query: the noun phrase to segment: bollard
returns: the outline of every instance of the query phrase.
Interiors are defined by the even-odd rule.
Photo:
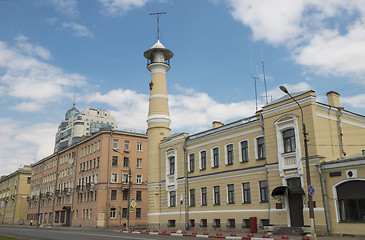
[[[267,234],[263,234],[263,238],[269,238],[271,237]]]
[[[282,235],[281,239],[289,239],[289,237],[288,236],[284,234],[285,235]]]
[[[209,233],[208,232],[204,232],[203,235],[209,235]]]
[[[251,233],[249,233],[248,232],[247,237],[253,237],[255,236]]]
[[[236,233],[231,233],[230,236],[236,236]]]
[[[306,236],[304,236],[303,235],[302,240],[310,240],[310,237]]]

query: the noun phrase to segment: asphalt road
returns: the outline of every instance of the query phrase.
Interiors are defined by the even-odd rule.
[[[48,229],[27,228],[13,227],[5,225],[1,225],[0,228],[0,234],[12,236],[22,238],[30,239],[55,240],[81,240],[85,239],[89,240],[112,239],[123,239],[138,240],[153,239],[157,240],[174,239],[195,240],[198,238],[192,237],[179,237],[158,235],[138,234],[126,234],[115,231],[109,230],[109,231],[97,229],[64,229],[60,230],[56,229]]]

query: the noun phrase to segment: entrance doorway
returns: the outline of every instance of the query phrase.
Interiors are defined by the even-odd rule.
[[[287,184],[289,188],[288,194],[289,206],[290,217],[291,223],[291,227],[301,227],[304,225],[303,216],[303,196],[304,192],[301,186],[301,183],[300,178],[290,178],[292,179],[287,179]]]

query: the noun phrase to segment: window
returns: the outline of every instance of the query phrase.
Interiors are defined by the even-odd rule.
[[[260,137],[256,139],[257,147],[257,158],[258,160],[262,160],[265,159],[265,144],[264,137]]]
[[[235,203],[234,192],[234,184],[231,184],[227,185],[227,195],[228,199],[227,200],[228,204],[233,204]]]
[[[128,210],[127,208],[123,208],[122,211],[122,218],[127,218]]]
[[[141,218],[141,208],[136,208],[136,218]]]
[[[111,219],[115,219],[116,217],[116,208],[111,208],[110,211],[110,217]]]
[[[195,189],[190,189],[190,206],[195,206]]]
[[[235,228],[235,219],[227,219],[227,227],[230,228]]]
[[[117,190],[111,190],[111,200],[117,200]]]
[[[284,152],[287,153],[291,152],[295,152],[296,148],[295,135],[294,129],[291,129],[284,131],[283,134]]]
[[[213,227],[215,228],[219,228],[220,226],[220,219],[213,219]]]
[[[142,184],[142,175],[138,174],[136,176],[136,183],[138,184]]]
[[[201,219],[200,223],[200,227],[207,227],[207,219]]]
[[[249,159],[248,145],[248,141],[242,141],[241,143],[240,141],[241,158],[241,162],[247,162]]]
[[[175,220],[168,220],[168,222],[167,226],[170,227],[175,227]]]
[[[142,192],[140,191],[136,191],[136,201],[142,201]]]
[[[99,167],[100,159],[101,158],[97,157],[97,163],[96,167]]]
[[[208,188],[205,187],[201,188],[201,204],[202,206],[206,206],[207,204],[207,189]]]
[[[234,159],[233,144],[228,144],[226,147],[226,164],[231,165],[234,163]]]
[[[170,193],[169,191],[170,199],[169,197],[170,203],[170,207],[175,207],[176,205],[176,193],[175,191],[171,191]]]
[[[123,167],[128,167],[129,165],[129,158],[128,157],[124,157],[123,163]]]
[[[129,150],[130,145],[129,147],[130,143],[130,142],[126,140],[125,142],[124,140],[124,148],[125,150]]]
[[[212,205],[220,205],[220,188],[219,186],[215,186],[213,187],[214,193],[214,200],[213,198],[214,204]]]
[[[206,160],[207,162],[206,155],[206,151],[201,151],[200,154],[200,164],[201,170],[205,170],[207,165],[207,164]]]
[[[259,181],[260,195],[260,202],[268,202],[268,184],[266,180],[264,181]]]
[[[142,168],[142,159],[141,158],[137,158],[137,168]]]
[[[121,199],[127,201],[128,199],[128,190],[123,190],[123,197],[122,195],[123,198]]]
[[[365,191],[358,191],[365,188],[365,181],[354,180],[356,181],[351,181],[345,182],[336,187],[337,193],[339,216],[341,222],[360,222],[365,223]]]
[[[119,140],[118,139],[114,139],[113,142],[113,148],[117,150],[119,149]]]
[[[142,142],[137,142],[137,151],[142,151]]]
[[[112,166],[118,166],[118,157],[117,156],[113,156],[112,159]]]
[[[124,184],[129,183],[129,174],[123,173],[122,178],[122,183]]]
[[[30,184],[31,182],[31,177],[27,177],[27,184]]]
[[[189,219],[189,226],[191,227],[195,227],[195,219]]]
[[[111,182],[113,183],[117,183],[118,181],[118,174],[116,173],[112,173],[111,176]]]
[[[212,148],[213,155],[212,153],[213,157],[213,164],[212,162],[213,166],[211,166],[215,168],[219,167],[219,148],[217,147],[213,149]]]
[[[169,165],[170,169],[169,169],[170,171],[169,172],[171,175],[175,173],[175,157],[170,157],[169,160]]]
[[[242,195],[243,203],[251,203],[250,185],[250,183],[248,182],[244,183],[242,183]]]
[[[195,168],[195,154],[193,153],[189,155],[189,170],[190,172],[194,172]]]

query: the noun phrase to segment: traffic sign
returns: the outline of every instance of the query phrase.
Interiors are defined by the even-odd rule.
[[[311,196],[313,196],[315,192],[315,190],[313,186],[311,185],[309,185],[308,188],[308,194]]]
[[[134,208],[136,205],[136,203],[134,199],[131,199],[130,206],[132,206]]]
[[[129,212],[133,212],[134,208],[133,206],[130,206]]]

